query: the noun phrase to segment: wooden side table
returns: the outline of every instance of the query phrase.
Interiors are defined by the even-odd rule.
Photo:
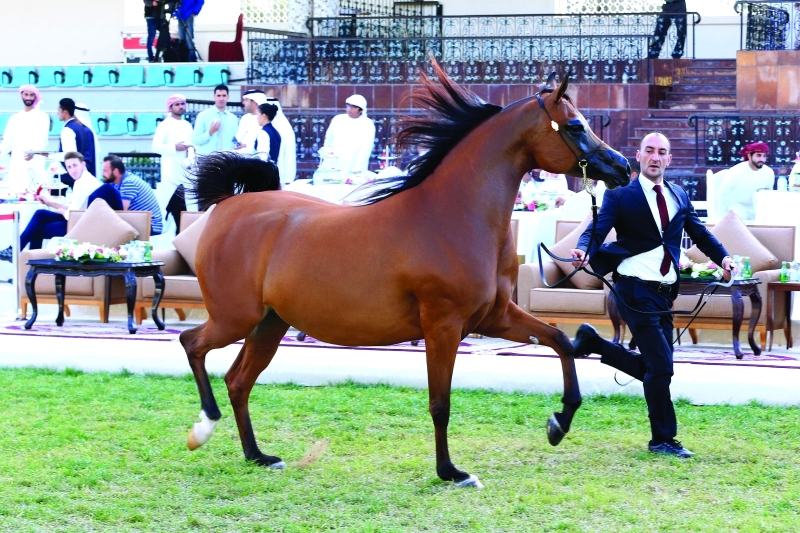
[[[766,314],[767,330],[766,334],[768,341],[764,343],[768,345],[768,350],[771,350],[773,341],[774,315],[775,303],[775,292],[783,292],[785,296],[785,310],[786,316],[785,321],[784,332],[787,343],[787,348],[793,347],[793,341],[791,329],[791,314],[792,310],[791,299],[791,292],[800,291],[800,282],[769,282],[767,294],[767,307]]]
[[[36,277],[40,274],[53,274],[55,278],[55,288],[58,305],[58,315],[56,319],[56,324],[61,327],[64,322],[64,284],[66,276],[123,276],[125,281],[128,316],[128,329],[131,334],[137,333],[133,317],[137,288],[137,277],[153,276],[156,288],[153,301],[152,316],[159,330],[165,329],[164,324],[158,316],[157,310],[163,294],[165,281],[160,267],[165,264],[160,261],[156,261],[136,263],[122,262],[117,263],[107,262],[88,262],[84,263],[51,259],[39,259],[26,262],[31,267],[26,277],[25,284],[27,295],[32,307],[32,316],[25,324],[25,329],[31,329],[38,315],[38,309],[34,287]],[[106,291],[106,308],[108,308],[109,291]]]

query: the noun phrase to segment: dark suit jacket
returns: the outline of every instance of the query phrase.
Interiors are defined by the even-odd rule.
[[[603,275],[614,271],[624,259],[649,251],[659,246],[665,245],[669,251],[677,272],[677,263],[680,257],[680,246],[684,229],[701,251],[719,265],[728,253],[724,247],[703,225],[692,206],[685,191],[679,186],[664,181],[665,187],[664,194],[671,194],[678,204],[678,210],[668,225],[663,240],[639,180],[648,178],[640,177],[626,186],[606,191],[603,198],[603,203],[599,212],[595,238],[589,242],[594,222],[590,223],[580,238],[577,247],[588,253],[590,265],[596,273]],[[612,227],[616,229],[617,241],[600,245],[605,239]]]

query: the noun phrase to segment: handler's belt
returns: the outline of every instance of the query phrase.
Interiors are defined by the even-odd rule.
[[[629,279],[649,287],[661,294],[667,294],[671,293],[673,284],[669,283],[647,280],[643,280],[637,277],[622,275],[620,273],[619,278]]]

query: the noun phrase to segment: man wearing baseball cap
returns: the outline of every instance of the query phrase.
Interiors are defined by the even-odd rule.
[[[257,120],[258,106],[267,102],[266,94],[260,90],[247,90],[242,97],[242,104],[246,114],[241,117],[237,131],[234,146],[237,152],[244,154],[251,154],[255,153],[255,143],[258,133],[262,129]]]
[[[362,174],[368,172],[370,157],[374,147],[375,133],[375,127],[373,121],[367,117],[367,101],[362,95],[354,94],[346,99],[346,113],[335,116],[332,120],[326,132],[324,145],[321,151],[328,155],[334,155],[337,159],[337,165],[342,179],[346,179],[353,174]]]
[[[773,169],[765,165],[769,148],[764,142],[755,142],[745,146],[739,153],[744,156],[744,161],[725,171],[721,184],[719,196],[724,213],[732,209],[742,220],[750,221],[755,219],[755,209],[753,201],[755,192],[762,189],[774,189],[775,175]]]

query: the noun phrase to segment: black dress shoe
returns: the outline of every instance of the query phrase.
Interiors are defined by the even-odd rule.
[[[590,354],[596,352],[597,346],[601,338],[595,328],[589,324],[585,323],[578,328],[573,345],[574,347],[575,357],[586,357]]]
[[[6,249],[0,250],[0,261],[3,261],[12,262],[12,247],[8,246]]]
[[[684,448],[680,442],[674,439],[670,441],[657,444],[648,444],[649,451],[653,453],[663,454],[676,456],[682,458],[688,458],[693,457],[694,453]]]

